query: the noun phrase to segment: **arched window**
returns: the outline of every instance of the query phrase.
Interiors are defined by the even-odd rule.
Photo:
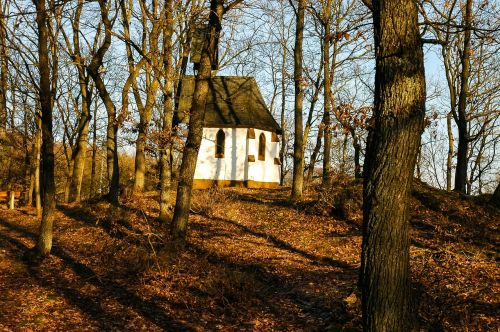
[[[218,158],[224,158],[225,144],[225,134],[223,130],[221,129],[220,128],[216,135],[216,146],[215,157]]]
[[[261,133],[259,137],[259,141],[258,156],[258,160],[264,161],[265,159],[266,141],[266,139],[264,133]]]

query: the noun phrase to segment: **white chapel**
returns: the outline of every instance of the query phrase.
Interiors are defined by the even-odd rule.
[[[255,79],[251,77],[215,76],[209,81],[209,95],[207,101],[205,113],[203,135],[198,157],[194,178],[193,188],[201,189],[213,186],[237,186],[253,188],[269,188],[278,187],[280,180],[280,157],[279,159],[281,129],[269,111],[260,92]],[[190,111],[195,82],[195,77],[186,77],[182,80],[180,96],[177,110],[181,118],[186,118]]]

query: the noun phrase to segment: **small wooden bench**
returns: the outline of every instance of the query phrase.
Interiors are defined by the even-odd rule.
[[[9,209],[14,209],[15,207],[15,202],[16,198],[18,200],[21,196],[21,192],[19,191],[0,191],[0,200],[5,200],[7,203]]]

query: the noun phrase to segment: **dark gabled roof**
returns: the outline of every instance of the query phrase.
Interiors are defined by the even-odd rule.
[[[204,126],[209,127],[232,127],[255,128],[281,133],[281,128],[270,113],[258,88],[255,78],[251,77],[217,76],[209,79],[209,93],[206,106]],[[192,75],[182,79],[181,89],[178,107],[179,116],[183,122],[187,122],[191,106],[195,83],[195,79]]]

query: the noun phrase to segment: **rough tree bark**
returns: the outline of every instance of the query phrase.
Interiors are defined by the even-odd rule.
[[[332,1],[328,0],[324,2],[323,15],[323,24],[324,28],[323,45],[322,56],[323,54],[324,76],[324,113],[323,117],[324,133],[324,152],[323,163],[322,184],[325,188],[329,185],[331,177],[331,146],[332,142],[331,127],[331,98],[332,96],[331,91],[330,68],[330,45],[332,36],[331,35],[331,9]]]
[[[173,87],[172,76],[173,71],[172,64],[172,55],[173,13],[172,15],[173,0],[165,0],[165,13],[166,15],[163,28],[163,67],[164,75],[163,98],[163,117],[160,153],[160,209],[159,220],[164,223],[168,222],[172,218],[169,199],[171,188],[171,172],[172,168],[171,161],[171,140],[172,122],[173,108],[172,91]]]
[[[370,130],[365,165],[365,173],[363,197],[363,210],[364,216],[360,279],[362,291],[362,303],[363,325],[365,331],[409,331],[415,328],[411,307],[409,272],[409,225],[408,202],[421,134],[424,128],[425,102],[425,83],[422,44],[419,33],[417,4],[410,0],[376,0],[372,2],[374,30],[376,66],[373,126]]]
[[[5,138],[6,129],[7,125],[7,82],[8,69],[7,38],[6,19],[3,12],[3,2],[0,8],[0,139]]]
[[[90,120],[90,106],[92,98],[91,88],[89,90],[89,77],[85,70],[85,65],[81,55],[79,38],[80,28],[80,19],[83,6],[83,0],[78,0],[78,4],[76,8],[75,15],[72,20],[73,40],[73,52],[71,55],[72,60],[78,71],[78,77],[81,96],[81,111],[77,127],[77,134],[76,143],[71,156],[73,163],[71,178],[69,189],[68,202],[81,201],[81,191],[84,171]],[[65,35],[68,49],[70,49],[70,43]]]
[[[91,170],[90,183],[89,194],[89,198],[91,198],[95,195],[96,191],[96,175],[97,153],[97,115],[98,103],[98,99],[96,99],[94,108],[93,117],[92,140],[92,153]]]
[[[35,115],[36,121],[36,129],[34,146],[33,150],[34,150],[34,185],[33,189],[34,191],[34,196],[37,218],[42,218],[42,209],[41,188],[40,167],[41,159],[42,131],[41,114],[37,111]]]
[[[472,0],[467,0],[465,8],[464,23],[465,28],[463,44],[464,46],[461,55],[460,92],[458,97],[457,114],[455,120],[457,124],[458,132],[457,162],[455,176],[455,183],[454,190],[462,193],[466,192],[467,171],[469,142],[467,120],[467,100],[469,92],[470,63],[472,19]]]
[[[109,184],[108,200],[112,203],[117,205],[119,198],[119,170],[117,144],[117,140],[118,122],[116,118],[116,109],[99,71],[102,66],[104,56],[111,44],[111,33],[112,25],[108,15],[109,10],[107,6],[106,0],[99,0],[100,11],[105,33],[104,40],[93,57],[90,63],[87,67],[87,71],[92,78],[98,91],[100,97],[104,104],[108,116],[106,147],[107,151],[106,155],[107,163],[107,169]]]
[[[35,0],[36,12],[36,20],[38,31],[38,66],[40,75],[39,82],[39,97],[41,108],[42,150],[43,159],[42,160],[43,174],[42,172],[44,190],[43,191],[43,207],[42,218],[37,242],[32,252],[36,258],[49,255],[52,247],[52,231],[56,201],[55,194],[54,159],[54,143],[52,129],[52,106],[51,75],[49,61],[48,38],[48,12],[46,8],[45,0]]]
[[[224,6],[224,0],[211,0],[208,27],[206,36],[201,55],[199,71],[196,77],[195,86],[189,122],[189,131],[186,143],[184,148],[178,183],[176,202],[171,228],[172,239],[175,244],[184,244],[186,237],[191,198],[193,180],[197,159],[198,153],[202,138],[205,109],[208,94],[209,80],[211,76],[212,66],[217,60],[217,52],[219,36],[222,28],[222,19],[224,14],[232,8],[242,2],[242,0],[236,0]]]
[[[303,116],[302,112],[303,108],[303,101],[304,93],[303,89],[302,64],[302,50],[304,26],[304,19],[306,3],[306,0],[298,0],[297,8],[295,13],[296,17],[295,45],[294,50],[294,73],[295,91],[294,114],[294,135],[293,174],[291,199],[294,200],[300,199],[303,191],[304,171],[304,163]]]
[[[137,62],[134,59],[131,43],[130,24],[131,17],[133,10],[133,4],[131,1],[128,9],[125,5],[125,1],[120,3],[122,13],[124,37],[126,41],[125,46],[127,55],[129,72],[129,77],[122,93],[122,98],[128,99],[129,90],[131,85],[139,116],[139,123],[137,127],[138,134],[136,142],[135,168],[134,185],[134,193],[139,193],[144,191],[146,183],[146,151],[149,126],[161,77],[164,74],[161,68],[163,60],[159,48],[159,37],[164,25],[165,16],[165,8],[159,10],[159,2],[153,1],[151,5],[143,0],[139,1],[141,29],[142,29],[140,45],[141,49],[142,59]],[[136,80],[143,66],[144,70],[141,76],[144,82],[142,93]]]
[[[282,51],[281,74],[281,102],[280,123],[282,130],[282,135],[279,155],[280,161],[280,185],[283,186],[285,178],[285,165],[287,141],[288,138],[286,132],[286,78],[287,74],[286,70],[287,50],[286,46],[283,40],[282,45]],[[282,32],[284,40],[284,28]]]

